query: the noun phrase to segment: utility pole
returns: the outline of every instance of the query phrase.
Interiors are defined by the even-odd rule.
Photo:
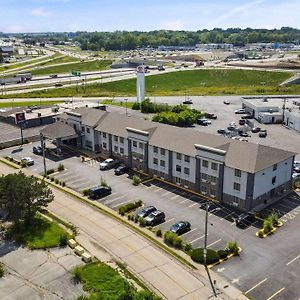
[[[282,124],[285,124],[284,119],[285,115],[286,103],[286,97],[284,97],[284,102],[282,110],[283,109],[282,119],[283,117],[282,121]]]
[[[126,116],[127,117],[128,116],[127,111],[127,104],[128,98],[123,99],[125,100]]]
[[[205,234],[204,247],[203,252],[204,260],[204,264],[206,272],[207,272],[210,283],[211,286],[213,291],[214,297],[217,297],[216,291],[211,278],[208,267],[207,266],[207,233],[208,217],[208,213],[209,205],[207,202],[206,207],[205,224]]]
[[[46,164],[45,153],[45,138],[41,132],[40,134],[40,138],[42,150],[43,158],[44,172],[44,176],[48,175],[47,174]]]

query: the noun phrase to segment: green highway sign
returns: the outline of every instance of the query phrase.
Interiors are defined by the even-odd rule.
[[[72,75],[79,77],[81,76],[81,72],[79,71],[72,71]]]

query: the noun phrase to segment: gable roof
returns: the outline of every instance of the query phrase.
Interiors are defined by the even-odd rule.
[[[64,138],[75,137],[78,135],[77,134],[74,128],[71,126],[67,124],[60,122],[56,122],[49,125],[48,125],[41,130],[42,135],[50,139],[54,140],[60,138]]]

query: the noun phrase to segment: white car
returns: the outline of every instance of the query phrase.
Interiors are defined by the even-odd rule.
[[[233,122],[229,123],[229,126],[236,127],[237,126],[236,122]]]
[[[119,162],[120,161],[110,158],[107,159],[101,163],[100,164],[100,170],[108,170],[116,166]]]
[[[292,176],[293,179],[300,179],[300,173],[293,173]]]
[[[235,114],[245,114],[246,113],[245,109],[237,109],[236,111],[235,109]]]
[[[34,160],[32,158],[28,157],[24,157],[21,159],[21,163],[27,164],[25,165],[28,166],[34,165]]]

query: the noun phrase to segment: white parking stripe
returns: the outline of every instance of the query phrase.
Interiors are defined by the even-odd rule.
[[[204,235],[203,235],[199,237],[189,242],[189,243],[193,243],[199,240],[204,238],[206,236]],[[208,237],[208,234],[207,235]]]
[[[181,201],[180,204],[184,203],[190,199],[185,199]]]
[[[117,197],[107,200],[109,201],[104,201],[105,204],[109,204],[120,199],[124,197],[123,195]]]
[[[172,191],[168,191],[164,193],[160,196],[165,196],[172,193],[170,192]]]
[[[172,218],[164,222],[164,224],[170,222],[174,220],[176,218]]]
[[[220,218],[220,220],[221,220],[225,219],[234,214],[234,212],[233,212],[229,213],[229,214],[225,216]]]
[[[174,196],[169,199],[174,200],[179,197],[180,197],[180,195],[176,195]]]
[[[183,236],[192,232],[198,229],[199,228],[193,228],[193,229],[181,235]]]
[[[153,191],[154,193],[158,192],[162,190],[162,188],[158,187],[157,189]]]
[[[196,205],[198,205],[197,201],[196,203],[194,203],[188,206],[188,208],[190,208]]]
[[[221,241],[222,241],[222,239],[218,239],[220,240],[215,241],[212,243],[206,246],[208,247],[208,248],[212,246]]]
[[[111,208],[115,208],[123,205],[127,203],[131,202],[131,200],[126,200],[126,201],[119,203],[115,205],[111,206]]]

